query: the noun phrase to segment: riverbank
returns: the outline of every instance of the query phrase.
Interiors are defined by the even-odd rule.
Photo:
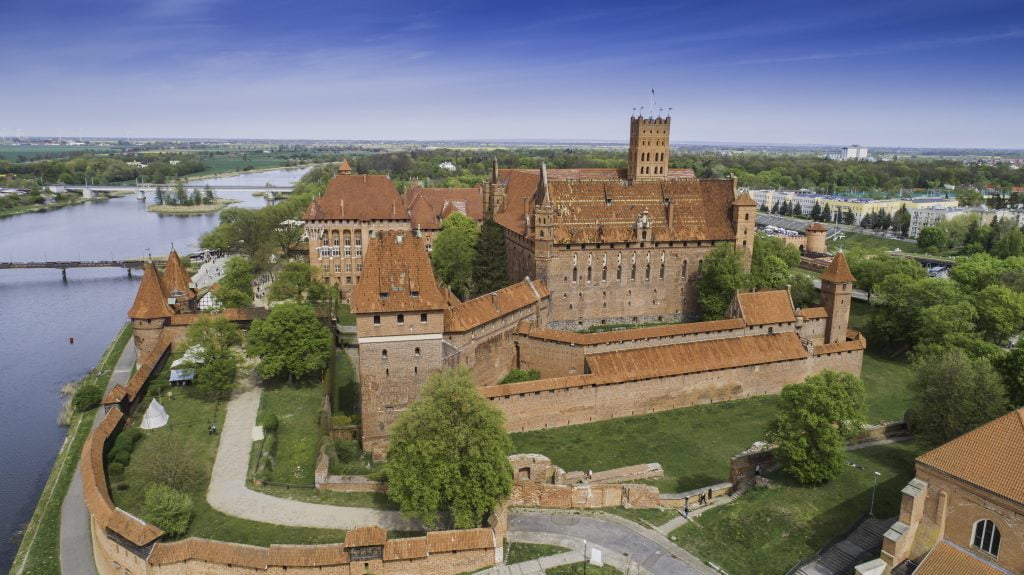
[[[60,575],[60,535],[61,507],[75,473],[84,443],[91,429],[96,409],[74,415],[69,428],[68,435],[54,463],[49,476],[25,531],[10,571],[11,575],[32,574]],[[96,382],[106,388],[115,365],[131,339],[132,333],[130,325],[126,324],[108,348],[92,373],[84,379],[82,383]]]
[[[147,211],[160,214],[171,215],[180,215],[185,216],[190,215],[205,214],[217,212],[231,204],[240,203],[240,200],[217,198],[212,203],[197,205],[151,205],[147,206]]]
[[[52,211],[71,206],[78,205],[88,202],[104,201],[114,197],[120,197],[128,194],[131,192],[112,192],[103,194],[92,198],[84,198],[77,194],[72,193],[58,194],[58,199],[52,203],[46,204],[33,204],[16,206],[0,209],[0,218],[8,217],[30,213],[35,213]]]

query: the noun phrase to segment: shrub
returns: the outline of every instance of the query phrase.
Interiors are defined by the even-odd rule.
[[[359,455],[359,450],[358,443],[353,440],[337,440],[334,444],[335,452],[340,463],[347,463],[356,460]]]
[[[124,467],[127,467],[130,463],[131,457],[131,453],[128,451],[123,449],[119,449],[115,448],[110,454],[109,459],[112,462],[120,464]]]
[[[125,469],[124,465],[118,462],[114,462],[107,466],[107,471],[110,477],[119,477],[123,475]]]
[[[180,536],[185,534],[191,521],[193,513],[193,502],[190,496],[161,483],[153,483],[146,488],[143,506],[143,518],[161,529],[168,535],[173,537]]]
[[[103,387],[98,384],[91,383],[89,384],[82,384],[77,387],[72,398],[72,405],[76,412],[84,412],[92,409],[98,406],[103,397],[104,393]]]
[[[180,438],[164,433],[157,433],[146,439],[134,456],[132,467],[136,470],[138,479],[145,484],[163,483],[175,489],[186,491],[194,491],[200,487],[204,478],[204,471],[201,464]]]
[[[334,427],[342,427],[352,425],[354,421],[352,417],[348,415],[344,414],[335,414],[331,416],[331,422]]]
[[[538,370],[528,370],[514,369],[499,381],[499,384],[505,384],[537,380],[542,376]]]
[[[274,414],[266,414],[261,417],[261,424],[265,432],[270,433],[275,433],[278,429],[279,425],[279,421],[278,417]]]

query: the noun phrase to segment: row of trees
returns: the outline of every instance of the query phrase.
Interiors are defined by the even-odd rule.
[[[27,179],[36,179],[46,183],[87,184],[113,184],[143,178],[148,182],[157,183],[165,183],[204,170],[206,167],[201,158],[193,154],[161,154],[107,156],[103,155],[88,155],[67,159],[61,159],[30,162],[11,162],[0,160],[0,173],[9,173]],[[134,166],[128,162],[139,162],[147,167]]]
[[[994,217],[990,224],[983,224],[979,214],[971,214],[966,216],[940,222],[936,225],[923,228],[920,232],[917,242],[920,248],[932,251],[956,250],[964,254],[986,253],[1001,258],[1024,256],[1024,233],[1014,219]]]
[[[170,192],[165,192],[161,186],[158,186],[155,191],[155,201],[156,205],[174,205],[183,206],[204,205],[214,203],[215,199],[212,188],[207,184],[203,190],[194,187],[190,192],[186,190],[183,182],[179,180]]]
[[[795,272],[791,268],[799,264],[800,254],[797,248],[787,244],[781,238],[765,236],[758,234],[755,239],[750,273],[745,273],[740,255],[731,244],[718,246],[704,258],[698,282],[698,297],[704,320],[722,319],[736,292],[752,289],[781,289],[789,285],[795,305],[799,307],[812,306],[817,302],[817,295],[811,279],[807,275]]]

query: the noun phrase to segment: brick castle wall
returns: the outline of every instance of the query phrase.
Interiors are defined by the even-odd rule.
[[[543,322],[548,316],[548,299],[545,298],[541,304],[534,304],[514,311],[466,332],[446,334],[445,339],[451,347],[446,351],[447,357],[444,367],[455,367],[460,364],[472,368],[474,381],[480,386],[497,384],[509,371],[516,368],[518,360],[513,333],[519,322],[525,319]]]
[[[784,385],[798,383],[808,376],[825,369],[859,374],[863,351],[850,351],[810,357],[803,359],[686,375],[602,385],[590,385],[529,393],[498,396],[490,399],[505,415],[509,431],[516,432],[564,426],[668,410],[753,396],[779,393]]]

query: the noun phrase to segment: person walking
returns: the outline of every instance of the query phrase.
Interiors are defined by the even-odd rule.
[[[690,511],[688,504],[685,504],[684,507],[684,519],[688,519]]]

